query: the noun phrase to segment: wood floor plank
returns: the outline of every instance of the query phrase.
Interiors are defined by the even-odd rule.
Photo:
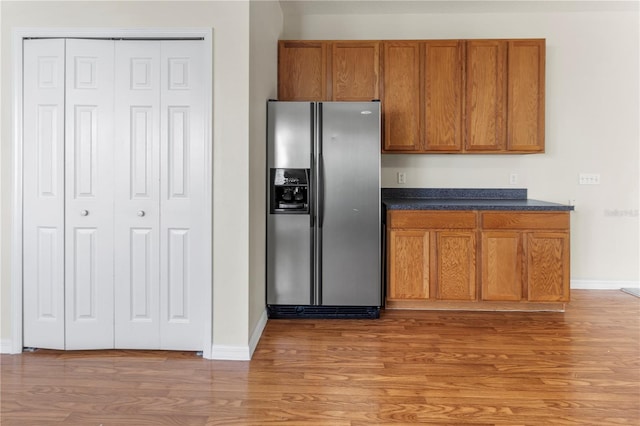
[[[640,425],[640,299],[620,291],[574,291],[566,312],[465,312],[385,311],[379,320],[269,320],[251,362],[207,361],[190,352],[146,351],[39,351],[1,357],[0,423],[4,426],[77,425],[89,426],[148,425],[260,425],[273,424],[346,426],[415,424],[436,425]]]

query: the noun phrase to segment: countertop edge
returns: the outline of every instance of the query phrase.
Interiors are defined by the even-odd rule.
[[[467,210],[492,211],[574,211],[574,206],[556,205],[541,206],[521,205],[513,205],[509,206],[499,205],[479,205],[471,203],[466,205],[437,204],[439,205],[427,204],[421,204],[418,200],[413,204],[404,204],[402,205],[390,203],[384,203],[387,210],[454,210],[458,211]]]
[[[383,206],[388,210],[457,210],[520,211],[574,211],[574,206],[533,199],[529,199],[527,195],[527,189],[491,188],[487,189],[476,188],[382,188],[381,195]]]

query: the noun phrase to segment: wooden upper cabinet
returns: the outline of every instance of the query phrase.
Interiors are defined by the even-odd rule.
[[[545,56],[545,39],[525,39],[523,40],[468,40],[466,47],[466,75],[465,102],[466,124],[465,150],[470,151],[501,152],[544,152]]]
[[[466,46],[466,99],[465,148],[469,151],[499,151],[504,150],[506,143],[506,99],[507,42],[503,40],[468,40]]]
[[[507,149],[511,151],[540,152],[544,151],[545,78],[545,39],[535,39],[533,40],[512,40],[508,42],[508,98],[507,121],[508,125],[507,142]]]
[[[332,101],[369,101],[380,98],[379,92],[380,76],[380,41],[336,41],[331,43],[332,47],[331,61],[332,65],[330,77],[332,90]]]
[[[545,39],[497,39],[493,40],[392,40],[378,41],[356,40],[280,40],[278,51],[278,99],[283,100],[308,101],[368,101],[379,98],[382,102],[383,122],[383,153],[544,153],[545,113]]]
[[[458,151],[462,149],[462,97],[463,81],[462,77],[463,65],[463,42],[458,40],[445,40],[441,41],[428,41],[423,43],[424,55],[423,79],[424,109],[424,148],[428,151]]]
[[[383,63],[383,101],[385,136],[384,150],[403,152],[451,152],[460,151],[462,147],[462,103],[463,42],[458,40],[439,40],[437,41],[385,41],[383,50],[384,54]]]
[[[306,101],[316,101],[327,100],[327,43],[320,41],[280,41],[278,48],[278,96],[279,100]]]
[[[369,101],[380,98],[380,41],[280,41],[278,52],[278,99],[283,100],[310,101]]]
[[[420,43],[408,41],[384,41],[383,46],[383,85],[382,102],[384,125],[384,151],[415,152],[421,150],[420,135],[420,118],[421,114],[420,101],[421,86],[420,81]]]

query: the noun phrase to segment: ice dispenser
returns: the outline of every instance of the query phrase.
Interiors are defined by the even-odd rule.
[[[270,212],[273,214],[309,214],[309,169],[286,169],[272,168],[270,171]]]

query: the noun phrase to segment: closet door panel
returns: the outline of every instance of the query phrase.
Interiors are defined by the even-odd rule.
[[[116,118],[115,153],[116,157],[115,198],[115,347],[120,348],[145,349],[158,349],[160,344],[159,303],[159,234],[160,213],[159,208],[160,150],[160,41],[121,41],[116,43],[115,82],[115,110]]]
[[[23,85],[24,92],[23,113],[24,120],[23,139],[23,318],[23,346],[64,350],[64,137],[64,58],[65,42],[61,39],[24,40],[24,62]]]
[[[203,53],[204,43],[196,41],[162,41],[161,77],[162,81],[161,96],[161,186],[160,207],[162,214],[160,229],[160,283],[161,349],[202,350],[205,330],[204,305],[208,300],[210,292],[207,270],[210,260],[205,258],[206,249],[205,221],[206,155],[204,125],[204,96]]]
[[[98,349],[109,348],[203,350],[206,325],[205,308],[210,298],[210,219],[203,214],[210,209],[208,173],[210,147],[205,146],[205,106],[204,43],[197,41],[118,41],[70,39],[66,40],[30,40],[25,43],[25,88],[24,281],[25,345],[59,349]]]
[[[106,40],[90,40],[68,39],[66,43],[66,87],[65,212],[65,281],[66,349],[97,349],[114,347],[114,322],[113,219],[114,210],[113,201],[114,175],[113,169],[114,119],[113,115],[114,53],[114,42]]]

